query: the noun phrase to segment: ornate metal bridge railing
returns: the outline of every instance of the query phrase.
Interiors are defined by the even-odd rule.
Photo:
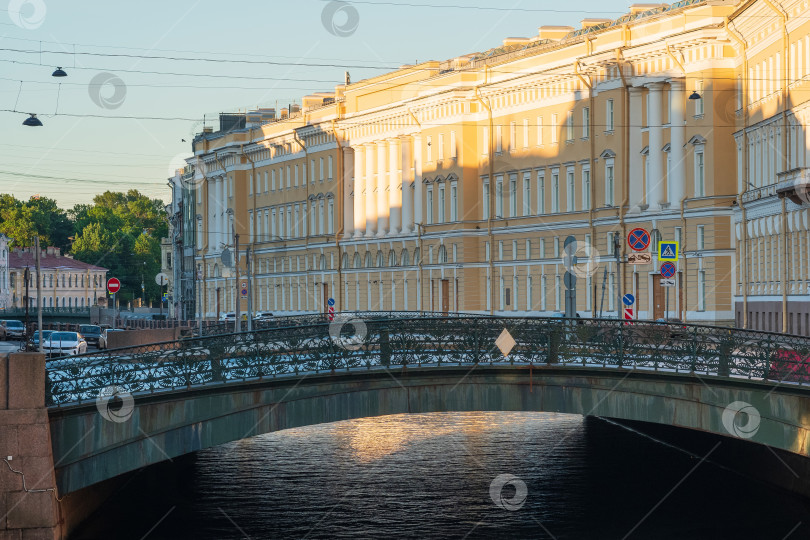
[[[187,390],[202,386],[278,377],[360,369],[383,369],[408,366],[472,366],[476,364],[548,365],[665,371],[720,377],[778,381],[806,388],[810,385],[810,338],[708,326],[592,319],[522,318],[475,316],[364,314],[341,314],[334,322],[301,320],[303,324],[283,326],[235,334],[215,335],[51,360],[47,363],[49,405],[58,406],[94,400],[102,390],[112,385],[132,394]],[[505,329],[515,342],[513,346],[508,338],[497,340]]]

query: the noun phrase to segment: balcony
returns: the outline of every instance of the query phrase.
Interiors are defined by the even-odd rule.
[[[777,174],[778,181],[775,191],[781,197],[787,197],[797,205],[810,204],[810,168],[805,167],[803,168],[797,168]]]

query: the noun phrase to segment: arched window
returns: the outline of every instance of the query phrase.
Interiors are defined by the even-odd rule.
[[[73,277],[71,274],[68,278],[68,288],[72,288],[73,284]]]
[[[72,299],[70,298],[68,298],[68,306],[69,308],[72,307]]]
[[[447,254],[446,249],[444,245],[440,245],[438,251],[438,264],[447,263]]]
[[[367,251],[365,255],[365,259],[364,266],[368,268],[372,267],[372,258],[370,252]]]
[[[324,254],[321,254],[320,257],[320,269],[322,270],[326,270],[326,259]]]
[[[342,261],[341,264],[342,268],[348,268],[349,259],[348,258],[348,254],[346,253],[344,253],[342,257]]]
[[[379,269],[380,268],[384,266],[384,256],[381,250],[378,250],[376,260],[376,265]]]
[[[407,249],[403,249],[401,253],[401,266],[410,266],[409,253]]]
[[[397,263],[396,258],[396,253],[394,249],[392,249],[389,253],[389,261],[388,265],[392,267],[396,266]]]
[[[413,262],[414,265],[418,265],[420,263],[421,259],[421,254],[419,249],[418,247],[414,249]]]
[[[359,254],[360,253],[355,253],[354,256],[353,260],[353,264],[354,268],[360,268],[361,266],[361,258]]]

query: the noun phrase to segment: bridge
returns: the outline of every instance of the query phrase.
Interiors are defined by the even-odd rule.
[[[287,428],[378,415],[448,411],[539,411],[568,413],[663,424],[746,440],[804,458],[810,456],[810,432],[805,421],[810,411],[810,338],[706,326],[640,322],[423,314],[342,314],[331,323],[318,316],[286,321],[284,325],[248,332],[207,336],[48,361],[44,391],[54,468],[53,487],[63,497],[136,469],[224,443]]]

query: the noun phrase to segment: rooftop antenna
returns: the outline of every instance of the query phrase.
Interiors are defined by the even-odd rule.
[[[349,71],[345,71],[345,85],[347,85],[347,86],[351,84],[351,81]]]

